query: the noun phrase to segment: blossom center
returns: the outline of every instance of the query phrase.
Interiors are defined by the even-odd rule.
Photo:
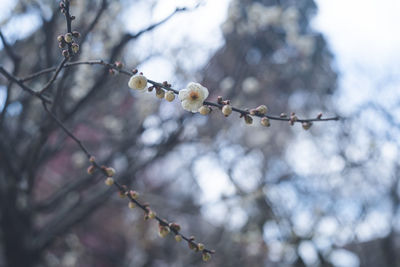
[[[192,91],[191,93],[190,91],[189,98],[193,101],[199,98],[199,93],[197,92]]]

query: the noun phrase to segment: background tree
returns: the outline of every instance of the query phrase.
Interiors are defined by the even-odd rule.
[[[123,26],[132,20],[139,25],[162,5],[157,1],[103,1],[71,1],[72,29],[80,32],[80,37],[76,38],[80,52],[70,62],[64,61],[56,37],[67,32],[66,21],[53,1],[19,1],[2,25],[6,28],[20,18],[34,14],[39,24],[25,39],[2,34],[1,66],[11,74],[22,79],[17,82],[6,76],[1,78],[4,100],[0,120],[0,180],[1,264],[15,266],[53,265],[72,266],[178,266],[197,265],[202,260],[171,238],[160,240],[154,232],[158,231],[156,222],[144,223],[141,211],[130,212],[113,191],[104,186],[104,175],[98,170],[93,176],[83,172],[90,164],[81,148],[61,128],[54,116],[96,156],[96,162],[117,169],[116,181],[142,193],[140,200],[144,200],[163,218],[180,223],[182,230],[218,252],[209,264],[216,266],[301,266],[310,265],[331,266],[338,248],[356,242],[351,234],[359,223],[364,223],[370,207],[390,190],[392,213],[395,217],[398,203],[396,182],[383,185],[382,194],[346,197],[349,191],[354,193],[360,185],[370,188],[376,187],[375,181],[360,182],[352,172],[375,175],[366,166],[378,151],[374,149],[361,161],[348,158],[352,146],[357,145],[353,128],[358,126],[359,120],[345,120],[342,124],[322,123],[302,133],[300,123],[291,128],[287,122],[271,121],[270,129],[259,126],[259,118],[255,117],[252,126],[246,126],[236,113],[225,119],[216,106],[208,117],[184,112],[177,101],[171,103],[155,98],[153,94],[136,94],[127,89],[128,78],[115,62],[124,62],[128,68],[138,66],[140,70],[148,64],[153,68],[163,68],[163,61],[174,69],[173,89],[183,88],[194,77],[210,90],[209,99],[215,100],[220,95],[238,108],[253,108],[265,103],[272,114],[297,112],[297,116],[315,118],[321,110],[333,110],[331,94],[336,90],[336,75],[332,67],[332,57],[322,36],[310,28],[310,20],[316,9],[314,1],[231,1],[227,19],[221,27],[225,42],[197,72],[187,59],[194,58],[201,49],[187,42],[182,42],[178,49],[168,27],[172,21],[187,13],[194,17],[204,7],[200,4],[177,9],[160,20],[153,20],[134,32]],[[23,83],[36,91],[45,90],[41,97],[52,100],[47,113],[39,99],[21,90],[19,83]],[[354,200],[365,209],[351,220],[342,213]],[[319,156],[315,163],[326,168],[313,168],[311,173],[298,167]],[[104,66],[102,62],[70,66],[71,62],[101,59],[112,64]],[[32,77],[28,75],[55,66],[60,66],[57,77],[51,71]],[[396,260],[392,253],[383,257],[391,267]],[[340,225],[328,234],[322,230],[339,221]],[[322,148],[307,154],[302,149],[311,147]],[[389,236],[391,249],[394,235],[394,227]],[[130,10],[136,16],[124,17]],[[358,252],[361,258],[370,252]],[[337,168],[344,161],[345,168]],[[351,217],[358,212],[350,210]]]

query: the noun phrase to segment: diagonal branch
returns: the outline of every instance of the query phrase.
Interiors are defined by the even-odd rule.
[[[67,56],[66,58],[65,56],[56,69],[54,74],[48,82],[39,92],[39,94],[43,94],[45,91],[49,89],[52,84],[53,84],[57,77],[59,73],[62,69],[65,64],[68,60]]]
[[[36,97],[37,97],[45,103],[51,103],[51,100],[48,99],[39,93],[35,91],[29,87],[24,84],[18,79],[16,77],[5,70],[1,64],[0,67],[0,73],[4,75],[7,79],[14,82],[20,86],[23,90]]]

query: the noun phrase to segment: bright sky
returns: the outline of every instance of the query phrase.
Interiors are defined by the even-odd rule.
[[[400,9],[400,1],[394,0],[337,0],[333,1],[327,0],[317,0],[319,11],[314,23],[315,27],[324,33],[336,58],[338,69],[341,74],[341,90],[339,95],[345,112],[349,112],[365,101],[374,100],[383,105],[394,104],[398,102],[400,80],[389,85],[383,81],[390,80],[392,75],[398,76],[400,72],[400,36],[397,32],[400,24],[400,17],[397,13]],[[378,86],[386,86],[385,91]]]

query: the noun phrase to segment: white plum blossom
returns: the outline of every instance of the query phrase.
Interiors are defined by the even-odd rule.
[[[147,78],[144,76],[140,74],[136,75],[133,75],[130,79],[128,83],[128,86],[132,89],[134,89],[142,92],[146,89],[147,85]]]
[[[182,107],[186,110],[190,111],[194,113],[198,112],[199,108],[203,105],[204,100],[208,97],[209,93],[208,89],[200,84],[198,83],[190,82],[187,86],[187,88],[180,90],[178,96],[181,101]]]

